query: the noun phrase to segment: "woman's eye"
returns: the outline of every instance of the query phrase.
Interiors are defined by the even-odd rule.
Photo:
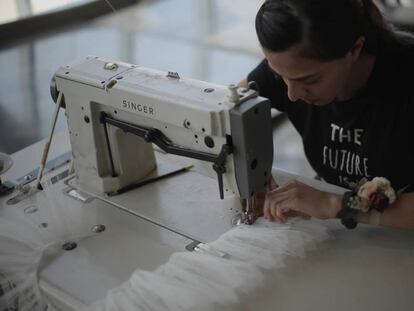
[[[318,83],[320,81],[320,77],[312,79],[302,82],[306,85],[310,85]]]

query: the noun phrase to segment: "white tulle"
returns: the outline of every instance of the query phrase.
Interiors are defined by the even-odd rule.
[[[306,251],[314,249],[318,242],[328,238],[328,232],[321,222],[315,221],[296,220],[292,223],[283,225],[271,223],[260,218],[254,225],[250,226],[245,225],[237,227],[224,234],[217,240],[208,244],[212,249],[228,255],[221,257],[214,251],[210,253],[185,252],[173,254],[168,261],[153,272],[138,270],[134,272],[130,279],[118,288],[109,291],[105,299],[97,302],[90,307],[88,311],[131,310],[216,310],[218,306],[225,306],[234,305],[236,311],[243,296],[253,293],[265,284],[267,272],[281,268],[285,265],[285,260],[290,256],[303,257]]]
[[[61,194],[60,190],[50,188],[32,196],[29,203],[8,206],[4,202],[0,207],[0,311],[6,310],[35,311],[54,310],[53,306],[42,296],[38,284],[38,274],[45,262],[49,262],[62,251],[62,244],[67,241],[78,241],[91,235],[90,227],[95,214],[85,212],[83,216],[66,213],[64,204],[60,201]],[[37,208],[47,215],[49,222],[48,226],[44,226],[38,212],[32,214],[24,212],[26,208]],[[79,208],[83,205],[79,202]]]
[[[89,311],[110,310],[216,310],[218,306],[233,306],[237,309],[242,297],[253,293],[262,287],[271,271],[283,268],[289,256],[303,257],[307,251],[314,249],[317,243],[329,237],[328,231],[321,221],[295,220],[288,224],[270,223],[260,218],[253,226],[244,225],[233,228],[215,241],[207,244],[214,252],[182,252],[173,254],[168,261],[154,271],[136,270],[128,280],[120,286],[109,291],[105,298],[88,307]],[[50,223],[60,225],[44,227],[35,215],[22,217],[23,210],[6,213],[12,207],[3,205],[0,213],[0,310],[28,310],[32,311],[54,310],[53,306],[42,296],[38,284],[38,274],[44,262],[49,261],[61,251],[62,244],[67,240],[78,241],[90,235],[91,224],[96,224],[95,213],[88,214],[88,209],[79,208],[82,214],[72,214],[71,218],[66,214],[64,203],[58,198],[62,195],[51,188],[34,196],[35,206],[42,206],[42,210],[49,215]],[[226,253],[224,257],[216,255]]]

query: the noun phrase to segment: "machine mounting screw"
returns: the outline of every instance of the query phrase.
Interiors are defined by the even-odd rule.
[[[107,62],[106,64],[105,62],[104,69],[109,70],[114,70],[118,69],[118,65],[115,63]]]
[[[67,242],[62,245],[62,249],[66,251],[69,251],[75,249],[77,246],[78,245],[74,242],[71,241]]]
[[[103,225],[99,224],[97,225],[96,225],[92,228],[92,232],[97,233],[99,233],[105,231],[106,227]]]

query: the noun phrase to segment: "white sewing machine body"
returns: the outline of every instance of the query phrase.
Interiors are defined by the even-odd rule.
[[[89,58],[60,68],[55,75],[56,91],[63,94],[75,167],[80,185],[87,190],[97,193],[114,193],[125,187],[138,182],[154,170],[156,165],[151,142],[157,144],[167,152],[207,161],[223,166],[220,173],[211,169],[209,175],[221,177],[224,185],[219,187],[248,200],[252,194],[263,189],[271,170],[273,158],[273,143],[271,131],[270,104],[268,100],[261,98],[252,90],[243,90],[232,99],[227,88],[200,81],[180,78],[176,73],[165,73],[119,62],[115,63],[96,58]]]

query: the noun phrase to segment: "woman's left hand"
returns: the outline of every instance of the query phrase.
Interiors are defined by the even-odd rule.
[[[286,222],[291,217],[301,216],[307,218],[313,217],[321,219],[335,218],[336,215],[341,208],[341,196],[334,194],[321,191],[297,181],[292,182],[267,192],[264,204],[264,217],[270,221]]]

